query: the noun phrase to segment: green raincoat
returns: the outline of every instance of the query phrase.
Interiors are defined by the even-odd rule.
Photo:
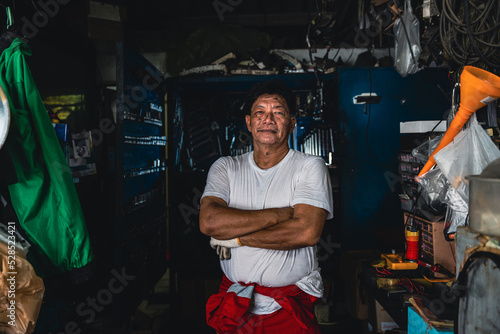
[[[36,272],[41,276],[49,276],[58,272],[66,272],[85,266],[91,262],[93,256],[88,234],[79,200],[68,165],[57,138],[51,122],[38,91],[25,58],[32,54],[28,45],[19,39],[15,39],[9,47],[3,51],[0,57],[0,83],[8,98],[11,111],[11,123],[5,145],[14,163],[18,179],[18,182],[8,187],[12,204],[22,227],[34,251],[39,253],[37,259],[41,258],[51,263],[51,268],[39,263],[41,272]]]

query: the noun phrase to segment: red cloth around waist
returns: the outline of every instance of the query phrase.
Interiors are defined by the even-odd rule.
[[[268,317],[280,317],[280,323],[276,333],[283,333],[283,331],[290,333],[319,333],[319,327],[314,314],[314,304],[319,298],[310,295],[301,290],[298,286],[292,285],[281,287],[264,287],[254,283],[248,284],[238,283],[239,286],[232,282],[224,275],[218,293],[211,296],[207,303],[206,310],[207,324],[215,329],[219,334],[226,333],[248,333],[248,327],[252,327],[252,333],[257,333],[256,329],[265,326]],[[251,302],[251,297],[254,291],[266,296],[272,297],[282,308],[274,313],[267,315],[253,315],[248,312]],[[268,327],[264,333],[273,333],[272,329]],[[233,291],[227,292],[233,285]]]

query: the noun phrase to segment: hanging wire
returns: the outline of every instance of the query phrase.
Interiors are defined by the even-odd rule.
[[[500,36],[498,33],[500,26],[500,2],[496,0],[443,0],[440,24],[440,36],[443,47],[443,51],[448,58],[461,66],[470,65],[475,65],[493,71],[500,69]]]
[[[38,12],[39,14],[40,11],[38,7],[33,0],[31,0],[31,2],[37,13]]]

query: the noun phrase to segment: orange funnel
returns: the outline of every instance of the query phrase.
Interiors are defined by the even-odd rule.
[[[446,132],[438,145],[432,153],[424,166],[418,176],[422,175],[431,169],[435,164],[434,155],[444,147],[453,141],[454,137],[458,134],[472,114],[477,110],[500,97],[500,77],[479,68],[471,66],[465,66],[460,77],[461,86],[460,91],[460,107]]]

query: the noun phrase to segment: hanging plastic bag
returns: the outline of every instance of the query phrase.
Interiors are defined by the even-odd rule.
[[[432,153],[439,143],[444,134],[440,134],[435,137],[423,143],[417,147],[412,150],[412,155],[419,160],[423,162],[427,161],[429,157]]]
[[[486,131],[477,122],[476,114],[475,113],[470,116],[470,126],[456,136],[452,142],[436,153],[434,157],[437,164],[450,183],[457,191],[464,200],[468,203],[469,193],[468,183],[464,182],[467,175],[479,175],[487,165],[494,160],[500,157],[500,151],[492,141]]]
[[[465,202],[459,194],[454,188],[450,186],[446,195],[445,200],[447,207],[445,221],[447,227],[445,233],[449,235],[455,233],[458,226],[463,226],[467,225],[468,210],[469,206],[467,202]]]
[[[425,218],[431,221],[437,221],[445,216],[446,210],[445,197],[449,187],[449,183],[439,168],[434,168],[417,179],[419,187],[419,195],[417,201],[417,209]]]
[[[494,160],[500,158],[500,152],[492,141],[487,133],[477,122],[476,114],[474,112],[469,119],[470,126],[458,134],[452,142],[439,151],[434,156],[436,163],[447,179],[455,191],[447,194],[447,203],[453,212],[449,213],[452,225],[449,229],[449,233],[455,231],[456,227],[466,225],[466,220],[468,212],[469,194],[469,187],[468,183],[465,179],[466,176],[480,174],[487,165]]]
[[[414,74],[420,70],[418,60],[421,52],[420,39],[420,31],[418,18],[413,13],[410,0],[405,0],[404,13],[394,22],[395,46],[395,69],[402,77],[406,77],[409,74]]]

